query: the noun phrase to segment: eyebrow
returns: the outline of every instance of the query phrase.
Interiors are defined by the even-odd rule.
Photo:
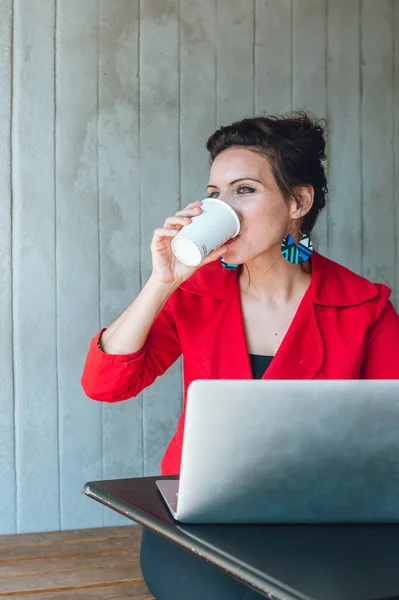
[[[245,181],[249,180],[254,181],[263,185],[265,185],[264,182],[261,181],[254,178],[249,177],[245,178],[240,178],[233,181],[228,185],[233,185],[241,181]],[[212,188],[217,189],[217,186],[210,184],[207,186],[207,190],[208,188]]]

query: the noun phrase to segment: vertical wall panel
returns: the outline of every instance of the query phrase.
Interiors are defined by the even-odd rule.
[[[233,120],[238,120],[247,116],[252,116],[254,111],[254,65],[253,61],[254,49],[254,0],[245,1],[239,0],[216,0],[217,7],[216,24],[217,55],[216,68],[217,108],[217,126],[230,124]]]
[[[18,530],[26,531],[59,528],[59,506],[57,396],[54,225],[55,221],[54,202],[54,84],[53,77],[54,55],[54,3],[50,0],[39,0],[33,4],[15,0],[14,57],[13,156],[14,299],[16,436],[18,497],[17,504]]]
[[[216,43],[217,35],[215,23],[215,0],[204,0],[200,3],[196,0],[183,0],[181,7],[181,98],[180,113],[181,129],[180,152],[181,194],[181,203],[183,207],[191,202],[205,197],[209,174],[209,155],[205,148],[208,137],[214,132],[216,125],[216,99],[215,76]]]
[[[175,213],[179,207],[179,176],[178,153],[179,110],[179,0],[165,0],[162,4],[157,0],[142,0],[141,5],[140,63],[140,140],[141,152],[140,173],[142,244],[142,283],[145,284],[151,272],[151,262],[150,245],[154,229],[163,225],[165,218]],[[144,392],[143,407],[144,425],[144,474],[159,473],[159,464],[166,446],[174,432],[181,405],[180,363],[179,362],[159,380]]]
[[[61,476],[61,514],[63,529],[102,525],[102,508],[93,504],[81,493],[85,481],[102,477],[101,405],[85,397],[79,384],[89,340],[99,328],[99,268],[97,138],[98,96],[98,0],[85,0],[83,13],[81,0],[58,0],[56,87],[57,109],[56,121],[57,141],[56,165],[57,230],[58,349]]]
[[[119,0],[117,11],[113,0],[101,0],[99,20],[99,154],[100,260],[100,290],[101,326],[108,326],[129,306],[140,291],[140,246],[139,191],[138,68],[139,1]],[[142,396],[127,402],[103,405],[103,478],[116,478],[140,476],[142,472]],[[125,518],[108,509],[105,513],[105,525],[112,525],[126,522]]]
[[[12,80],[12,0],[0,0],[0,46],[2,50],[0,54],[0,79],[1,83],[0,106],[0,253],[0,383],[0,477],[2,488],[2,493],[0,497],[0,532],[4,534],[16,533],[16,483],[14,445],[14,405],[13,382],[13,330],[12,307],[12,288],[11,197],[11,102]]]
[[[377,4],[372,0],[363,0],[361,25],[362,29],[362,105],[361,109],[363,181],[363,265],[363,275],[375,281],[379,281],[393,287],[395,278],[395,222],[394,218],[393,121],[394,114],[393,97],[393,33],[392,24],[394,16],[392,0],[380,0]]]
[[[255,113],[280,114],[290,111],[292,107],[292,0],[280,0],[276,2],[272,0],[256,0],[255,24],[256,23],[254,60],[255,60]]]
[[[309,111],[319,118],[326,118],[326,36],[326,0],[303,0],[293,3],[293,37],[292,41],[293,47],[293,109]],[[324,254],[328,253],[327,224],[328,207],[326,207],[320,216],[315,229],[319,243],[317,247],[320,252]]]
[[[329,230],[329,256],[360,274],[361,268],[361,168],[359,114],[360,107],[359,44],[359,1],[355,0],[348,5],[347,0],[328,1],[328,115],[330,130],[330,189],[331,199],[328,216]]]

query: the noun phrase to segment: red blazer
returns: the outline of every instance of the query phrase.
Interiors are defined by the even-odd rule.
[[[161,375],[183,354],[184,360],[184,406],[175,435],[169,445],[162,461],[162,474],[176,474],[180,472],[181,453],[184,428],[186,396],[189,384],[195,379],[252,379],[242,316],[237,272],[224,269],[218,260],[201,268],[172,295],[153,325],[145,345],[140,351],[129,355],[108,355],[98,348],[99,333],[92,341],[85,365],[82,382],[85,393],[94,400],[114,402],[134,397]],[[264,379],[399,379],[399,318],[389,299],[391,290],[383,284],[374,284],[315,252],[312,257],[312,281],[282,342],[271,364],[264,375]]]

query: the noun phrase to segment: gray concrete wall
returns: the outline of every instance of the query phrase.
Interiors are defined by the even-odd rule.
[[[331,202],[318,228],[321,251],[368,277],[389,284],[399,301],[398,187],[399,101],[398,81],[399,0],[122,0],[0,0],[0,484],[0,533],[8,533],[96,526],[123,522],[120,517],[86,499],[80,492],[85,480],[158,473],[161,456],[175,426],[182,399],[180,364],[137,399],[110,407],[85,399],[79,382],[88,343],[100,326],[110,323],[134,298],[151,271],[149,246],[153,229],[182,205],[204,196],[208,170],[204,142],[217,126],[252,113],[308,109],[330,120],[329,163]]]

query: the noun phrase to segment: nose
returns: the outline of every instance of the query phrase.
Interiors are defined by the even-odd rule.
[[[218,199],[223,202],[224,202],[230,206],[233,207],[234,201],[234,199],[231,194],[227,190],[226,192],[220,193]]]
[[[231,192],[225,192],[224,194],[220,194],[219,199],[227,204],[233,208],[234,208],[237,212],[239,208],[238,204],[237,199],[235,199]]]

